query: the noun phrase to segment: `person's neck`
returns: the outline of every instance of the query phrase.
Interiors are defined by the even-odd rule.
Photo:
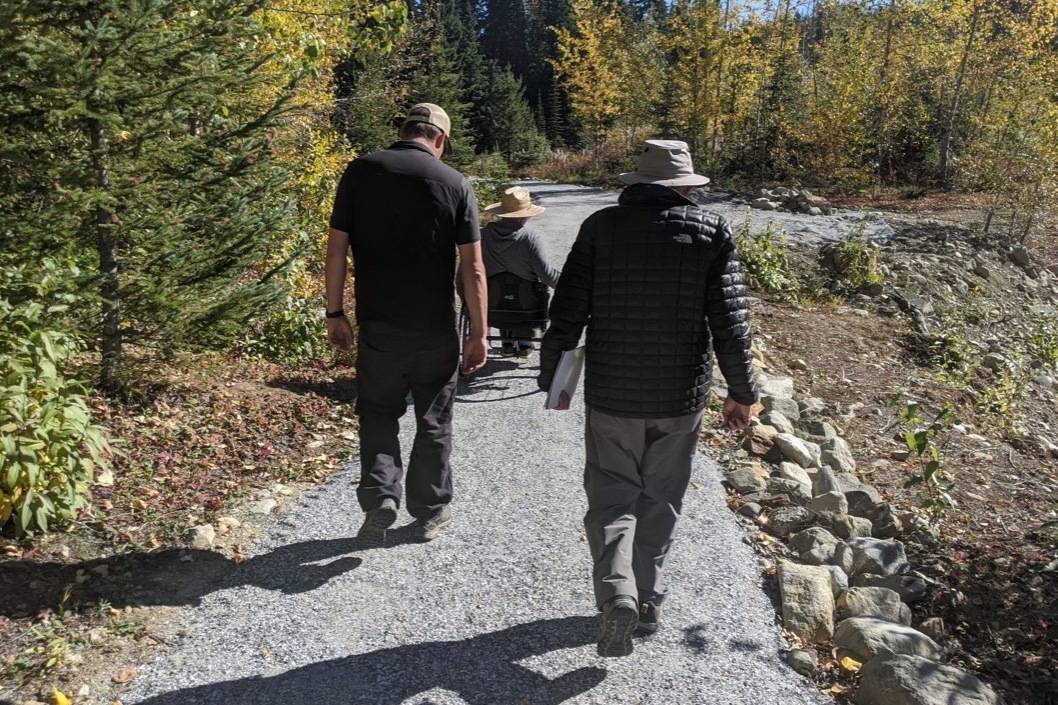
[[[424,148],[428,151],[436,158],[440,158],[440,155],[437,154],[433,143],[422,137],[415,137],[415,138],[404,140],[404,141],[416,144]]]

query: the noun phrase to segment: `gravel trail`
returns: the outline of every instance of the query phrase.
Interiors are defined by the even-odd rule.
[[[761,588],[756,559],[726,506],[716,466],[700,455],[670,565],[671,588],[661,633],[638,642],[632,658],[597,658],[588,550],[582,527],[583,411],[545,412],[535,384],[537,358],[522,361],[496,360],[460,390],[456,412],[454,525],[430,545],[411,541],[405,514],[384,548],[363,548],[353,537],[362,518],[355,499],[356,471],[348,468],[313,490],[281,516],[236,575],[189,612],[188,635],[155,662],[142,668],[123,701],[127,705],[317,705],[548,705],[560,703],[614,705],[819,705],[824,699],[781,662],[773,605]],[[551,244],[551,257],[561,265],[581,218],[612,200],[612,195],[588,189],[533,186],[551,210],[537,222]],[[410,448],[410,419],[404,420],[405,449]]]

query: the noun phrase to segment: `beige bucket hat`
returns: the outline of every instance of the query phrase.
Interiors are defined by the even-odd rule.
[[[687,143],[675,140],[647,140],[640,155],[637,171],[619,174],[619,179],[626,184],[651,183],[667,186],[701,186],[710,182],[709,178],[695,173],[692,159]]]
[[[536,216],[545,212],[546,208],[532,203],[529,190],[523,187],[511,187],[504,191],[500,202],[490,205],[485,209],[485,213],[500,218],[527,218]]]

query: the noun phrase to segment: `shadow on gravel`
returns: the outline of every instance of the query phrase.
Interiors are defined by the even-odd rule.
[[[0,563],[0,594],[14,598],[0,600],[0,615],[7,617],[30,616],[63,604],[68,609],[104,601],[115,607],[159,605],[196,605],[209,593],[246,584],[292,595],[317,589],[333,578],[358,567],[363,559],[349,554],[375,547],[363,545],[354,538],[293,543],[239,563],[212,551],[174,549],[148,553],[133,553],[76,563],[39,563],[25,560]],[[387,547],[414,541],[410,525],[389,532]]]
[[[540,394],[535,381],[537,377],[533,372],[538,371],[538,367],[525,360],[490,359],[482,370],[469,377],[461,378],[457,392],[456,403],[488,403],[501,402]],[[517,375],[501,374],[518,370],[530,373]]]
[[[607,672],[599,667],[584,667],[552,679],[515,662],[552,651],[587,645],[594,640],[597,621],[592,617],[569,617],[533,622],[459,641],[438,641],[391,648],[312,664],[270,677],[259,676],[179,690],[140,701],[139,705],[315,705],[329,702],[362,705],[397,705],[419,694],[438,688],[458,693],[469,705],[556,705],[588,691],[602,682]]]

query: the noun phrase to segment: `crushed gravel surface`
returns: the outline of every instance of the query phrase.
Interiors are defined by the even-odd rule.
[[[588,550],[582,526],[583,411],[545,412],[535,382],[537,358],[494,361],[459,391],[455,425],[453,526],[429,545],[412,540],[404,514],[384,548],[364,548],[353,538],[362,518],[355,497],[356,471],[350,467],[312,491],[282,515],[237,574],[188,613],[188,635],[155,662],[143,667],[122,700],[127,705],[305,705],[323,703],[378,705],[536,705],[566,703],[609,705],[817,705],[825,701],[807,682],[783,664],[772,602],[762,589],[757,561],[727,507],[716,466],[700,455],[670,563],[671,589],[659,634],[637,641],[635,654],[625,659],[600,659],[594,652],[597,619],[593,611]],[[561,223],[585,217],[611,195],[589,190],[565,212],[556,193],[539,224],[552,242],[552,258],[561,264],[574,234]],[[410,448],[410,417],[403,424],[405,448]]]

